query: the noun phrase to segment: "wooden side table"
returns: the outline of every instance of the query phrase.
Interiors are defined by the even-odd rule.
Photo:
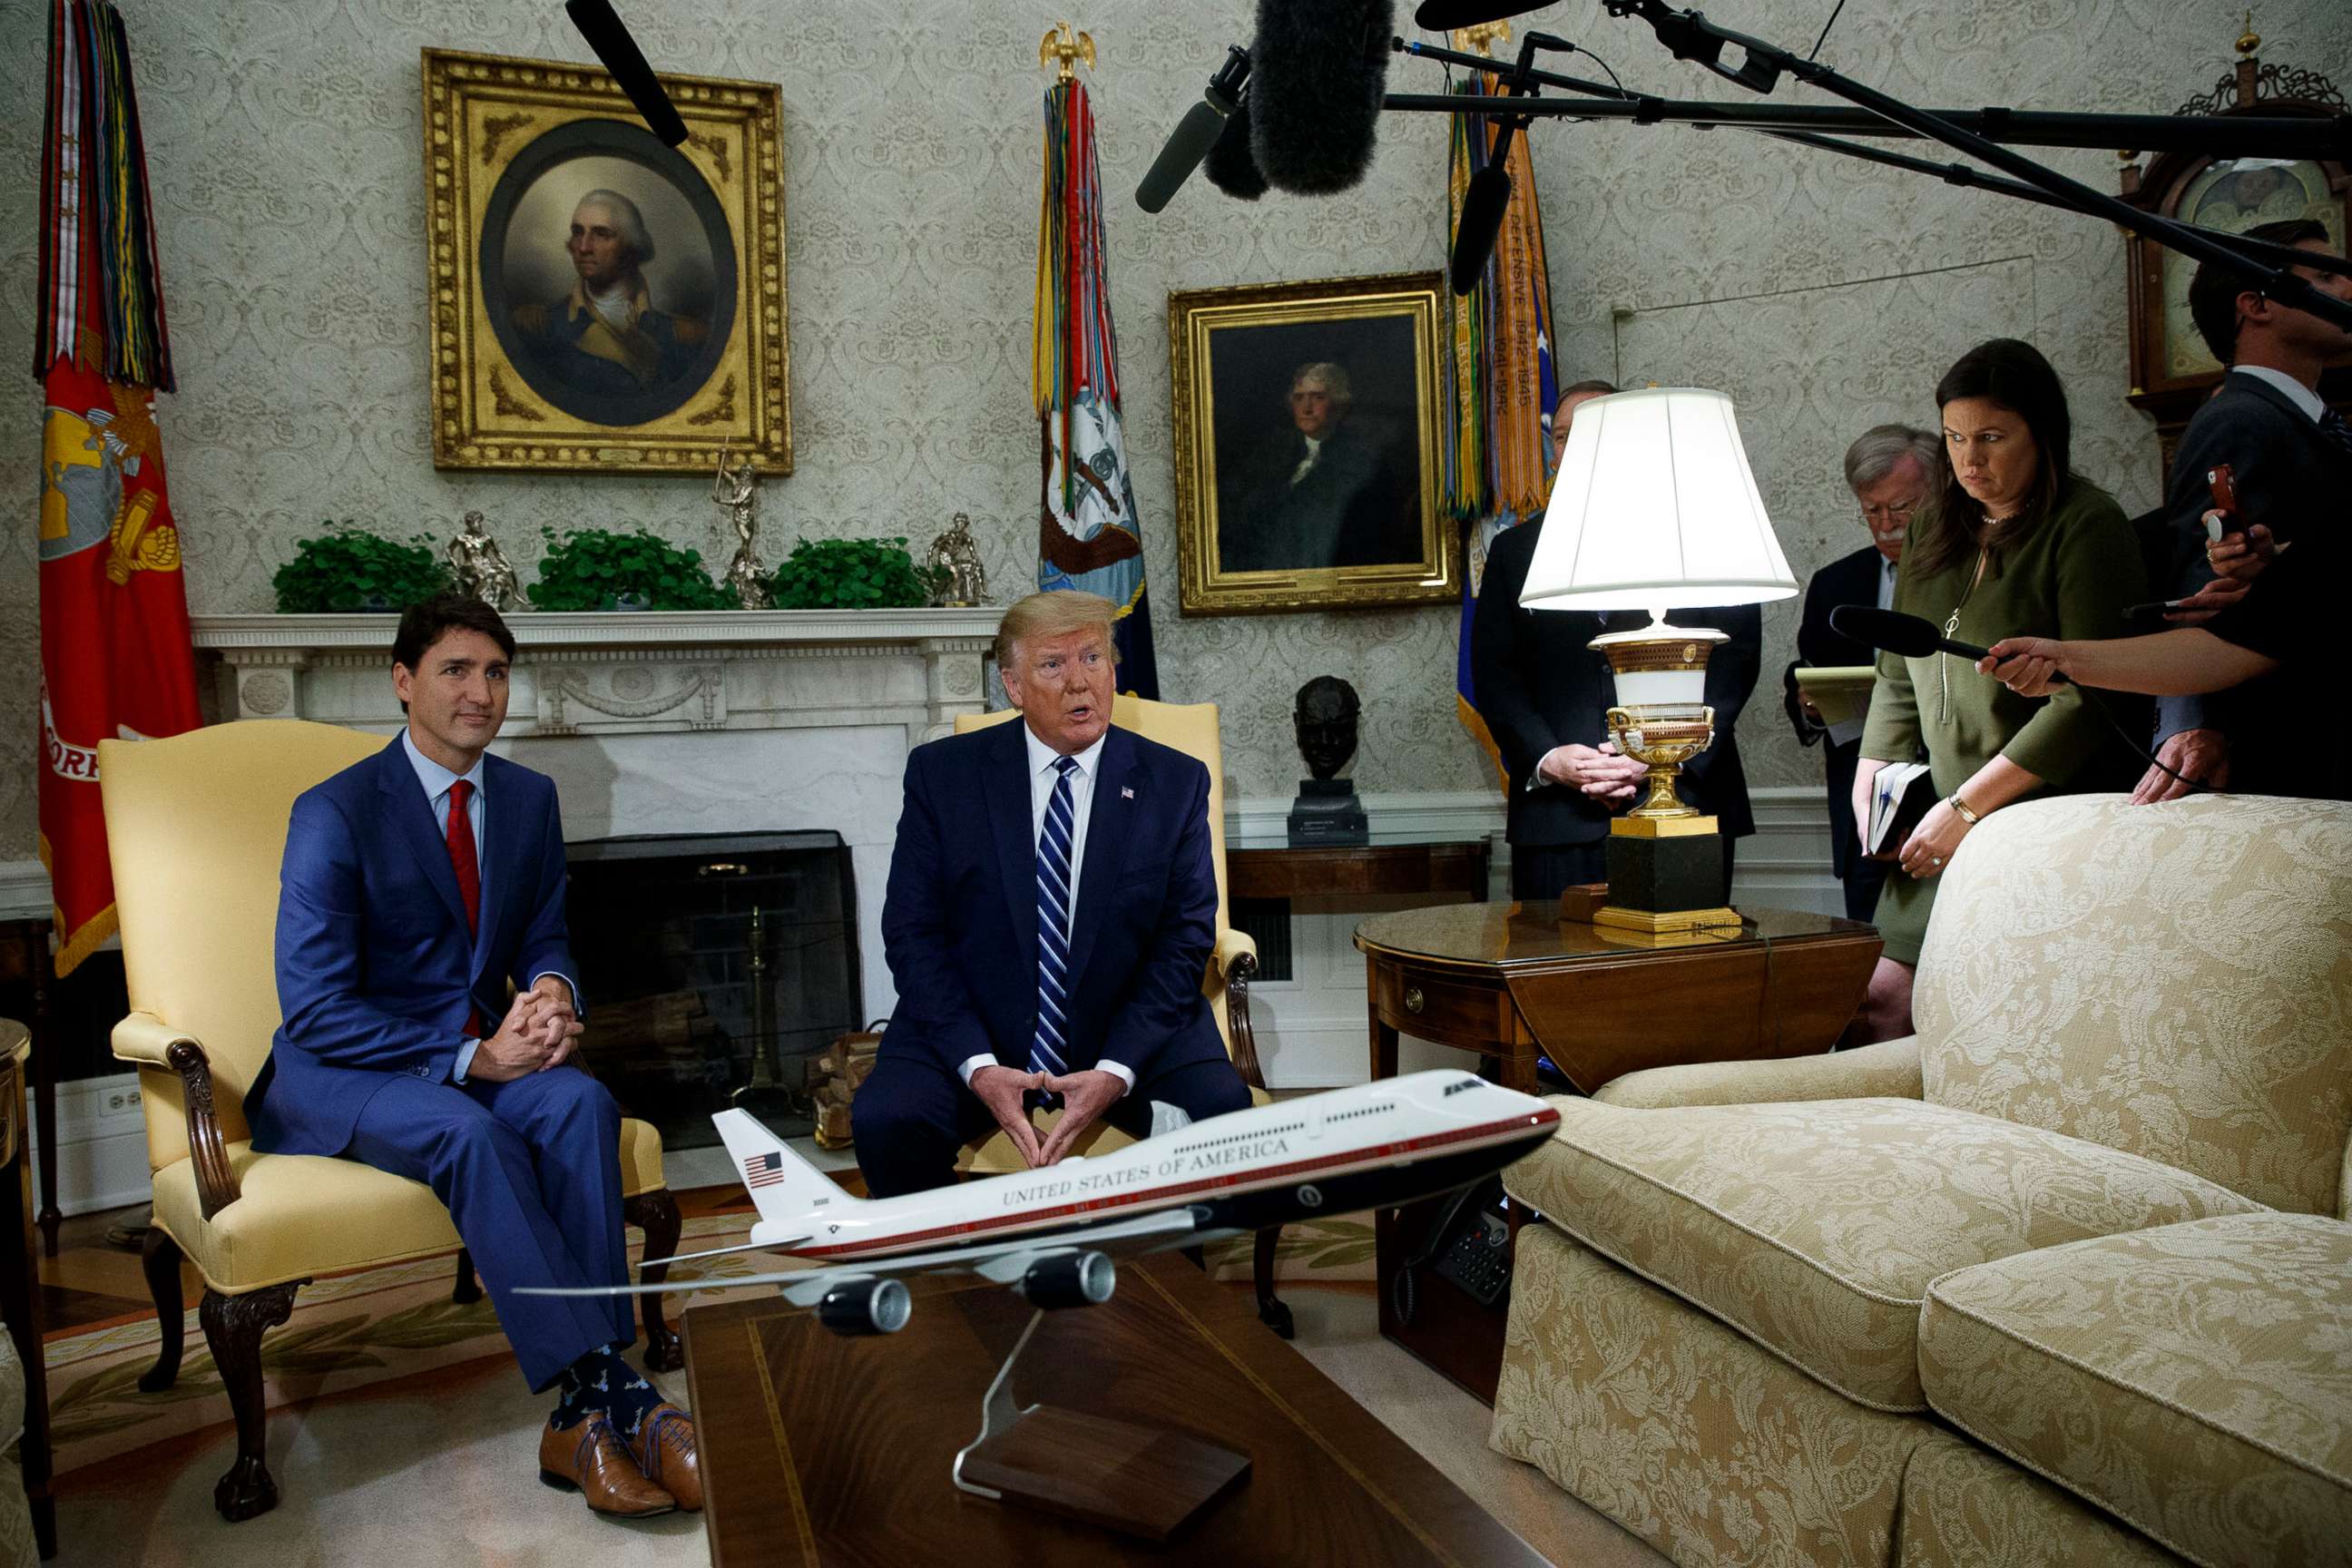
[[[1229,849],[1227,856],[1228,895],[1234,899],[1286,899],[1328,895],[1439,895],[1464,893],[1481,902],[1488,898],[1491,844],[1484,838],[1347,847],[1273,847]]]
[[[1400,1032],[1495,1061],[1504,1086],[1538,1094],[1537,1057],[1546,1056],[1579,1092],[1591,1093],[1622,1074],[1648,1067],[1817,1054],[1831,1047],[1859,1006],[1883,943],[1871,925],[1795,911],[1747,908],[1741,929],[1658,938],[1558,921],[1553,905],[1488,904],[1410,910],[1365,920],[1354,937],[1367,962],[1371,1076],[1396,1074]],[[1381,1332],[1491,1405],[1498,1375],[1508,1296],[1488,1308],[1423,1270],[1416,1270],[1413,1321],[1402,1321],[1392,1286],[1406,1258],[1423,1250],[1447,1211],[1444,1199],[1374,1215]],[[1523,1215],[1515,1207],[1508,1215],[1514,1237]]]
[[[52,1455],[31,1184],[27,1179],[28,1147],[26,1137],[26,1073],[31,1052],[30,1034],[21,1023],[0,1018],[0,1203],[20,1223],[17,1235],[0,1243],[0,1318],[5,1318],[25,1374],[25,1426],[18,1448],[40,1556],[48,1560],[57,1551],[55,1509],[50,1491]]]

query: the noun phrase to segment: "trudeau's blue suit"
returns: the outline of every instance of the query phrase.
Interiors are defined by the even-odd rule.
[[[881,929],[899,1001],[853,1110],[860,1167],[876,1196],[925,1189],[952,1181],[956,1150],[994,1121],[959,1077],[959,1065],[983,1054],[1013,1069],[1026,1069],[1038,1012],[1036,853],[1024,724],[1017,720],[919,746],[910,754]],[[1136,1085],[1105,1116],[1129,1132],[1148,1131],[1152,1100],[1172,1103],[1197,1120],[1248,1106],[1249,1093],[1231,1064],[1201,989],[1214,940],[1216,886],[1207,816],[1209,775],[1198,759],[1112,726],[1098,762],[1069,939],[1066,1064],[1075,1072],[1110,1059],[1132,1070]]]
[[[350,1157],[427,1184],[450,1209],[532,1388],[546,1388],[581,1354],[634,1336],[625,1298],[572,1300],[513,1296],[517,1286],[619,1284],[626,1280],[618,1152],[619,1109],[588,1074],[566,1066],[503,1083],[452,1077],[472,1010],[491,1032],[508,1011],[508,989],[550,973],[573,976],[565,921],[563,838],[552,781],[518,764],[486,756],[480,784],[482,888],[478,938],[470,935],[446,840],[415,766],[397,736],[387,748],[300,795],[292,810],[281,874],[275,964],[283,1022],[244,1105],[257,1152]]]

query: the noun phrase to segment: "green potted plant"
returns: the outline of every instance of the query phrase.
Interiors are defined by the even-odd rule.
[[[919,606],[928,604],[933,585],[927,573],[917,567],[901,535],[886,541],[870,539],[799,540],[772,579],[773,602],[778,608],[867,608]]]
[[[597,529],[576,529],[560,535],[551,527],[541,528],[548,547],[528,595],[536,608],[547,611],[583,611],[623,609],[697,610],[735,607],[732,595],[710,579],[697,551],[679,548],[644,530],[624,532]]]
[[[451,586],[451,578],[429,535],[419,532],[404,543],[369,533],[352,521],[325,520],[326,533],[297,542],[295,556],[275,573],[273,582],[279,614],[394,612]]]

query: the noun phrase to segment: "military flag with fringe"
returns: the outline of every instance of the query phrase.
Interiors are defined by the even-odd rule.
[[[150,193],[125,28],[110,0],[52,0],[41,194],[42,228],[34,372],[46,390],[37,536],[42,671],[37,794],[41,857],[51,879],[59,975],[68,973],[115,931],[113,889],[100,796],[97,747],[100,740],[163,737],[197,727],[199,715],[178,528],[171,506],[152,394],[174,387],[159,278]]]
[[[1040,588],[1094,592],[1112,601],[1119,657],[1118,689],[1156,700],[1159,696],[1139,519],[1124,443],[1114,332],[1107,277],[1102,203],[1091,105],[1084,86],[1073,78],[1055,81],[1044,99],[1044,162],[1034,330],[1033,398],[1041,430]]]
[[[1550,427],[1558,395],[1549,279],[1537,195],[1525,135],[1513,137],[1505,163],[1513,188],[1491,258],[1477,287],[1451,301],[1451,344],[1444,359],[1444,393],[1451,422],[1443,477],[1444,510],[1465,528],[1466,566],[1457,653],[1457,713],[1507,781],[1500,755],[1476,707],[1472,671],[1471,630],[1487,549],[1502,531],[1542,514],[1553,474]],[[1454,115],[1449,179],[1449,249],[1470,180],[1489,160],[1496,126],[1488,115]],[[1494,95],[1496,78],[1482,74],[1454,90],[1470,98]]]

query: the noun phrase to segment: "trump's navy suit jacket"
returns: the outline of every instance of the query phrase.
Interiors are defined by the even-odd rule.
[[[886,954],[900,998],[880,1047],[888,1055],[920,1055],[951,1076],[962,1061],[985,1054],[1015,1069],[1026,1069],[1037,1014],[1037,924],[1034,840],[1024,721],[1017,720],[921,745],[910,754],[882,923]],[[1115,726],[1108,730],[1096,779],[1070,936],[1065,1063],[1075,1072],[1107,1058],[1131,1068],[1139,1085],[1173,1068],[1227,1058],[1201,988],[1214,939],[1216,889],[1207,811],[1209,774],[1198,760]]]
[[[508,1009],[508,988],[551,971],[572,976],[564,910],[565,851],[554,785],[546,776],[494,756],[484,759],[483,900],[478,940],[470,937],[447,844],[398,737],[387,748],[303,793],[294,804],[283,862],[276,942],[276,971],[282,1017],[270,1057],[244,1101],[257,1151],[335,1155],[349,1146],[355,1120],[370,1097],[396,1075],[448,1083],[471,1009],[493,1031]]]

